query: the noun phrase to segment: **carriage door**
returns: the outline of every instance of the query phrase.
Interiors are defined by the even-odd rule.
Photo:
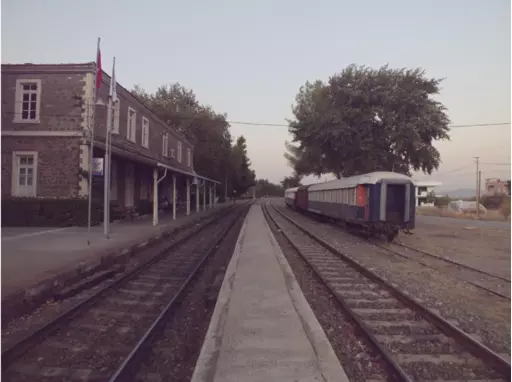
[[[387,195],[386,200],[386,221],[394,223],[400,224],[404,222],[405,213],[406,191],[406,184],[394,184],[390,183],[385,185]]]

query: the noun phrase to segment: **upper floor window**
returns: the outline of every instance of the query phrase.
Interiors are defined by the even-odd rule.
[[[178,162],[182,163],[182,144],[183,143],[179,142],[177,144],[177,158]]]
[[[136,142],[136,112],[134,108],[128,107],[127,129],[127,139],[133,142]]]
[[[142,117],[142,137],[141,142],[143,147],[148,148],[149,146],[149,119],[145,117]]]
[[[113,103],[112,109],[108,108],[107,117],[109,118],[107,125],[111,125],[109,124],[112,123],[111,129],[111,133],[116,134],[120,133],[119,132],[120,111],[120,101],[118,100],[114,105]],[[109,120],[112,118],[112,111],[113,109],[114,115],[113,120]]]
[[[31,123],[40,123],[40,106],[41,84],[41,80],[37,79],[36,80],[26,79],[19,79],[16,81],[15,104],[15,113],[14,122]]]
[[[187,149],[187,163],[188,167],[191,167],[192,165],[192,154],[191,149]]]
[[[114,114],[114,119],[112,129],[112,133],[117,134],[119,134],[120,113],[120,100],[118,99],[113,106]]]
[[[162,145],[162,155],[165,157],[169,156],[168,155],[168,134],[166,131],[163,136]]]

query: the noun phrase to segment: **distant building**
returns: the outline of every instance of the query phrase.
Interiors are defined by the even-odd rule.
[[[459,200],[457,201],[453,201],[448,204],[448,210],[455,212],[464,213],[476,213],[477,209],[477,204],[476,201],[467,201]],[[481,204],[478,205],[479,207],[480,213],[486,214],[487,213],[487,209]]]
[[[429,181],[415,181],[416,189],[416,207],[423,206],[434,206],[434,202],[428,202],[428,195],[437,187],[441,186],[442,184],[441,182]]]
[[[485,181],[485,195],[491,196],[500,195],[507,195],[509,192],[506,181],[502,180],[498,178],[487,178]]]

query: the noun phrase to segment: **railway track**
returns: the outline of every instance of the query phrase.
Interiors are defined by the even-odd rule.
[[[116,377],[127,365],[126,359],[132,359],[149,336],[168,316],[180,295],[208,258],[216,249],[247,209],[242,207],[233,207],[184,235],[145,263],[112,281],[41,328],[31,333],[2,352],[2,380],[6,381],[105,380],[126,380]]]
[[[415,248],[414,247],[395,242],[383,244],[374,239],[364,237],[359,233],[353,233],[338,225],[334,224],[339,229],[347,233],[356,235],[371,244],[392,254],[420,264],[429,268],[442,272],[472,285],[477,288],[504,299],[511,300],[511,280],[507,278],[475,268],[465,264]],[[324,219],[321,223],[325,223]],[[330,220],[329,224],[333,224]]]
[[[447,381],[459,380],[470,381],[485,380],[496,381],[509,380],[511,368],[509,362],[446,320],[422,305],[409,295],[405,294],[362,265],[337,250],[322,239],[310,233],[298,223],[272,206],[266,205],[265,210],[267,218],[273,221],[285,237],[330,291],[347,313],[376,347],[393,370],[396,379],[403,381],[428,380]]]
[[[486,272],[480,269],[439,256],[430,253],[410,246],[399,243],[391,243],[383,245],[370,240],[370,243],[391,253],[418,263],[428,267],[448,274],[473,285],[478,288],[490,293],[506,299],[511,299],[510,289],[511,280],[492,273]]]

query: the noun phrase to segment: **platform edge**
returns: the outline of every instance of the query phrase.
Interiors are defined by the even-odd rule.
[[[348,382],[349,380],[329,340],[312,309],[307,301],[285,256],[266,219],[265,223],[269,237],[282,272],[290,296],[295,309],[301,321],[304,330],[312,346],[315,353],[320,371],[326,382]]]
[[[245,218],[234,249],[232,257],[227,268],[226,272],[208,328],[190,381],[193,382],[200,382],[213,381],[215,377],[226,321],[228,315],[229,305],[236,273],[241,254],[245,236],[249,213],[248,213]],[[255,208],[253,203],[250,208]]]

